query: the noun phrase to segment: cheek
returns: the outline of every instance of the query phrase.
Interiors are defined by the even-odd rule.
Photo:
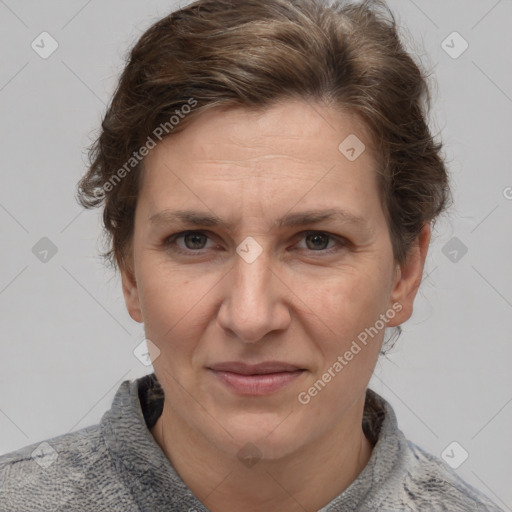
[[[308,399],[308,404],[304,410],[312,429],[320,417],[326,423],[340,420],[353,400],[361,394],[369,382],[380,353],[380,349],[385,331],[385,326],[379,316],[386,311],[388,287],[385,273],[374,267],[368,266],[363,273],[362,269],[340,272],[336,279],[316,288],[314,310],[318,316],[318,329],[327,332],[327,336],[313,336],[312,338],[322,356],[322,361],[301,389],[303,400]]]
[[[379,316],[387,310],[389,286],[385,271],[376,265],[364,266],[365,272],[361,269],[341,270],[336,276],[323,286],[316,286],[315,300],[310,302],[316,315],[317,333],[312,333],[311,337],[322,357],[321,373],[331,367],[340,355],[344,358],[342,371],[331,388],[347,386],[368,380],[378,357],[385,332],[385,325]]]
[[[149,261],[142,261],[139,271],[141,287],[140,299],[144,320],[146,335],[151,340],[160,348],[161,352],[177,354],[193,349],[193,339],[198,337],[197,331],[202,330],[205,302],[208,292],[216,283],[205,278],[201,279],[192,279],[180,270]]]
[[[331,277],[325,286],[316,286],[315,293],[314,309],[322,320],[323,320],[336,332],[340,331],[345,332],[360,328],[364,328],[368,322],[373,323],[386,307],[388,299],[388,283],[381,269],[376,267],[370,270],[354,269],[350,271],[343,270]]]

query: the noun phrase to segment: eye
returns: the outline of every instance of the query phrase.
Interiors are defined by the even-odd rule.
[[[188,231],[169,236],[164,241],[165,248],[171,249],[179,253],[191,255],[189,253],[198,252],[204,249],[208,236],[202,232],[198,231]],[[181,244],[175,244],[178,239],[183,239],[184,248]]]
[[[177,253],[189,256],[201,256],[208,248],[206,245],[211,238],[202,231],[185,231],[167,237],[162,244],[166,250],[170,250]],[[305,241],[305,247],[300,247],[300,243],[293,248],[310,252],[315,252],[321,254],[330,254],[339,250],[349,244],[341,237],[319,231],[307,231],[298,234],[296,238],[300,238],[300,242]],[[183,240],[178,244],[178,240]]]
[[[335,245],[342,246],[347,244],[343,243],[341,238],[324,232],[318,231],[309,231],[301,233],[302,239],[306,241],[306,250],[317,252],[330,253],[339,249],[340,248]],[[327,247],[330,241],[334,243],[331,247]]]

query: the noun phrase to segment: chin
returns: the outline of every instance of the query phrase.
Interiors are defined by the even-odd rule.
[[[289,411],[284,414],[247,413],[242,416],[236,416],[223,421],[223,425],[231,437],[226,435],[225,430],[220,438],[210,440],[220,450],[228,454],[239,458],[254,457],[269,460],[277,460],[282,459],[300,449],[305,441],[304,433],[295,425],[289,424]]]

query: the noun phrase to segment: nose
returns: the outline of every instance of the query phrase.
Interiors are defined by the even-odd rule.
[[[283,281],[277,266],[273,261],[268,249],[265,249],[252,261],[237,254],[234,259],[234,267],[226,276],[224,282],[225,292],[224,299],[218,313],[218,322],[221,327],[244,343],[256,343],[272,332],[286,329],[289,325],[291,317],[287,300],[291,293]]]

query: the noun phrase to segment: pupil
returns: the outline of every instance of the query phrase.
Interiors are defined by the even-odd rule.
[[[203,235],[199,234],[191,233],[193,234],[189,234],[185,237],[188,241],[192,240],[192,244],[194,249],[199,249],[203,247],[197,247],[196,244],[197,242],[200,246],[201,244],[200,240],[199,243],[198,240],[199,238],[199,241]]]
[[[326,236],[324,235],[319,234],[315,234],[313,235],[309,235],[309,239],[310,238],[314,239],[318,241],[318,239],[322,239],[323,238],[325,243]],[[318,244],[317,246],[316,244],[316,248],[319,248]],[[313,245],[315,245],[314,243]]]

